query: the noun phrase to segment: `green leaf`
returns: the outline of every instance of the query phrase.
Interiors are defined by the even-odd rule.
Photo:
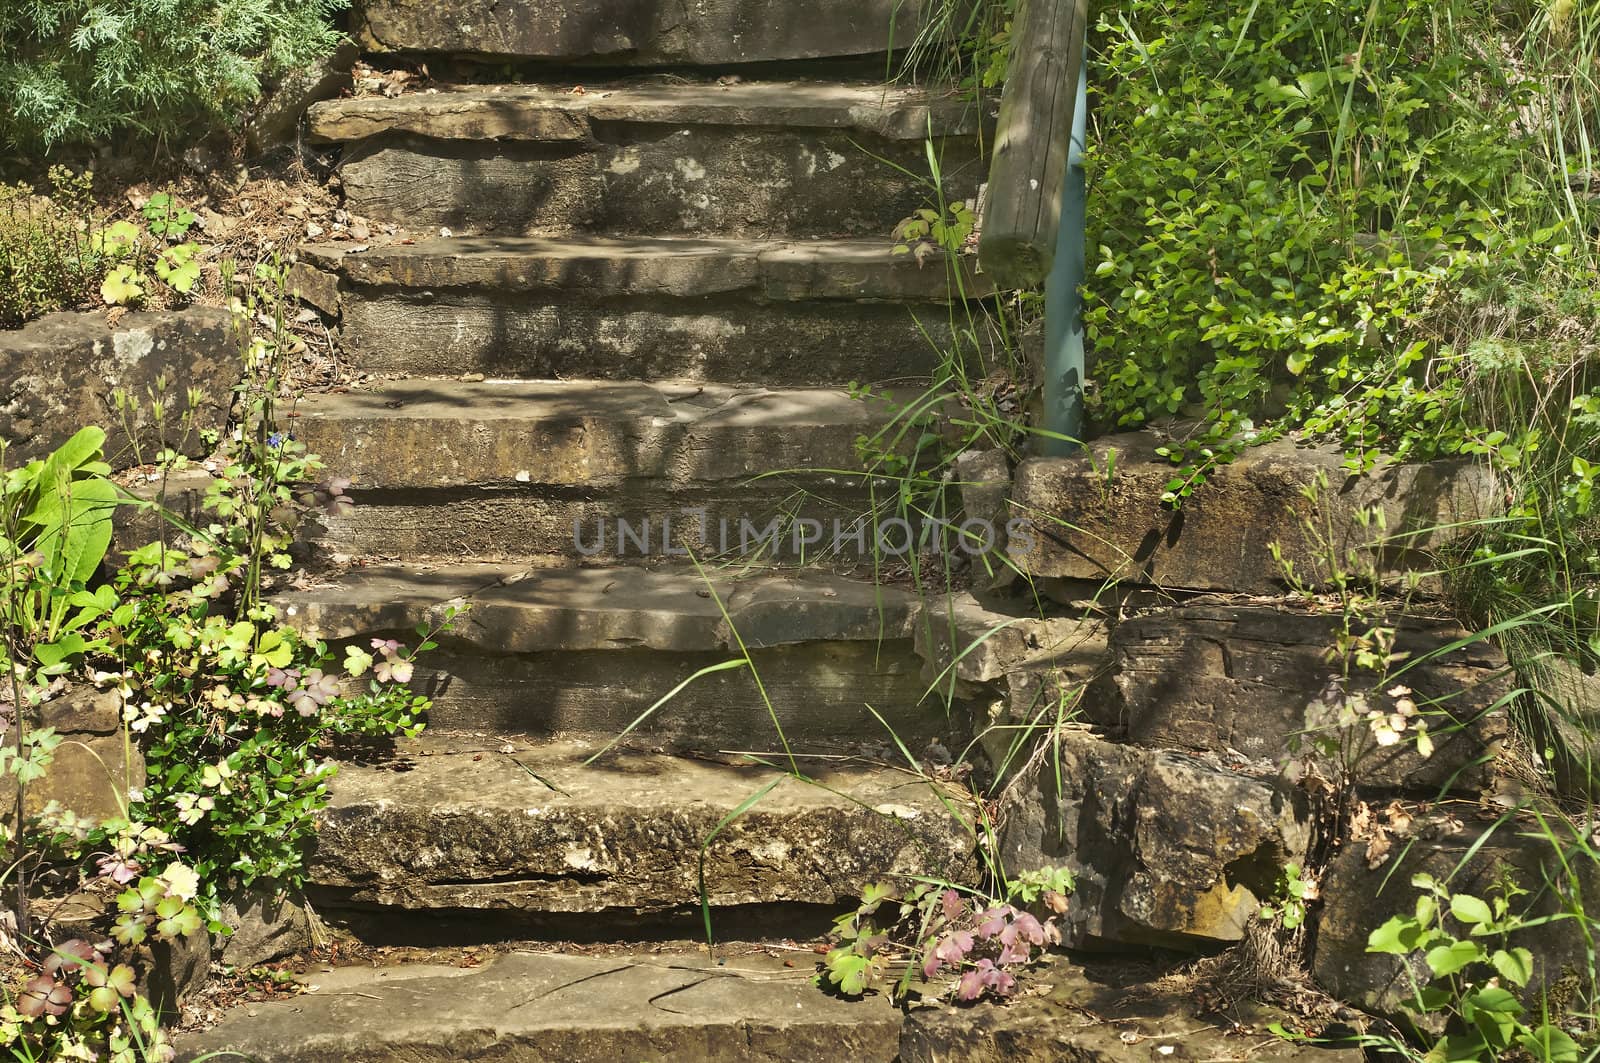
[[[114,269],[108,273],[100,288],[101,295],[106,303],[113,306],[124,305],[131,305],[141,299],[145,293],[137,271],[131,266],[121,266]]]
[[[1407,956],[1419,946],[1422,929],[1414,919],[1406,916],[1396,915],[1374,930],[1368,935],[1367,952],[1373,953]]]
[[[52,642],[39,644],[34,647],[34,657],[49,671],[53,671],[70,657],[83,654],[90,648],[90,644],[78,633],[70,633]]]
[[[870,982],[870,964],[868,959],[852,951],[841,949],[835,949],[824,959],[829,978],[840,992],[848,996],[861,996]]]
[[[258,667],[268,666],[278,668],[287,668],[293,657],[293,647],[290,641],[285,639],[281,631],[275,629],[264,632],[261,636],[251,660]]]
[[[1425,958],[1435,977],[1443,977],[1455,973],[1476,962],[1480,962],[1485,958],[1482,949],[1475,941],[1456,941],[1451,943],[1435,947],[1426,953]]]
[[[1532,1057],[1540,1063],[1578,1063],[1580,1056],[1580,1047],[1570,1036],[1555,1026],[1547,1024],[1518,1037],[1517,1044],[1529,1052]]]
[[[1475,1016],[1483,1012],[1491,1012],[1497,1015],[1519,1016],[1524,1010],[1516,995],[1506,989],[1494,986],[1489,986],[1468,994],[1463,998],[1463,1015],[1476,1022]]]
[[[1518,987],[1525,987],[1533,976],[1533,955],[1529,949],[1519,947],[1507,950],[1497,950],[1492,954],[1490,961],[1496,971],[1502,978]]]
[[[1489,905],[1481,899],[1467,894],[1458,894],[1451,897],[1450,906],[1452,915],[1461,922],[1474,926],[1493,922],[1493,914]]]

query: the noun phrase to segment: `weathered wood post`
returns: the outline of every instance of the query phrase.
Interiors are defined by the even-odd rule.
[[[1088,0],[1022,0],[1013,27],[1013,56],[1000,111],[979,250],[980,265],[1000,290],[1030,287],[1046,281],[1044,385],[1044,453],[1063,454],[1076,450],[1082,432],[1084,367],[1082,322],[1078,294],[1085,265],[1083,148],[1086,135],[1086,74],[1084,61]]]

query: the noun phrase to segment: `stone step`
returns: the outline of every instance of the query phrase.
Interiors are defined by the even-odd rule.
[[[472,373],[533,378],[677,379],[806,386],[927,377],[938,362],[938,350],[952,348],[948,272],[942,261],[894,255],[888,240],[763,241],[736,239],[590,237],[559,240],[532,238],[444,238],[382,247],[344,244],[310,245],[303,253],[308,265],[342,275],[342,341],[358,367],[372,373],[423,377]],[[963,255],[967,294],[979,297],[989,291]]]
[[[979,147],[984,108],[951,95],[877,84],[778,82],[699,83],[676,80],[587,85],[581,94],[564,84],[467,86],[389,98],[379,96],[329,101],[312,107],[308,124],[312,139],[347,144],[339,171],[348,210],[410,230],[551,235],[585,231],[619,234],[836,235],[855,233],[883,236],[931,199],[925,141],[933,137],[947,198],[971,199],[985,175]]]
[[[521,743],[441,733],[402,743],[391,757],[343,764],[330,785],[331,802],[319,817],[318,841],[308,872],[322,911],[348,907],[403,912],[493,911],[532,917],[593,913],[623,917],[693,913],[701,903],[701,869],[706,899],[713,909],[844,905],[884,876],[925,875],[963,881],[975,872],[973,837],[945,805],[964,806],[964,798],[904,771],[856,760],[801,760],[809,782],[742,758],[698,759],[620,747],[587,765],[602,743],[576,740]]]
[[[511,950],[473,968],[434,964],[341,967],[302,978],[314,987],[297,998],[238,1006],[213,1030],[178,1037],[179,1059],[200,1060],[207,1052],[243,1052],[266,1063],[429,1063],[473,1059],[608,1063],[619,1060],[797,1063],[842,1059],[858,1063],[992,1063],[997,1060],[1126,1063],[1143,1060],[1228,1060],[1249,1063],[1361,1063],[1360,1047],[1285,1041],[1266,1032],[1270,1024],[1297,1025],[1286,1013],[1244,998],[1231,1002],[1226,1017],[1205,1010],[1194,993],[1157,983],[1150,963],[1055,956],[1022,974],[1025,994],[1004,1005],[946,1006],[926,1001],[901,1011],[879,992],[853,1002],[825,994],[812,985],[812,956],[738,945],[716,960],[686,947],[609,949],[599,956]]]
[[[677,0],[453,0],[425,4],[409,0],[363,0],[351,22],[358,41],[367,52],[405,52],[612,66],[709,66],[879,54],[911,45],[926,0],[714,0],[687,5]]]
[[[831,545],[835,519],[847,526],[868,510],[872,488],[855,441],[875,435],[923,392],[907,387],[859,399],[844,391],[609,381],[483,381],[406,380],[376,390],[307,396],[298,406],[293,435],[322,457],[332,474],[354,480],[352,510],[326,519],[320,540],[339,553],[410,557],[561,556],[584,559],[664,556],[669,522],[673,545],[721,555],[740,541],[741,520],[749,520],[752,535],[789,512],[820,522]],[[620,540],[619,518],[636,532],[648,529],[650,542]],[[801,544],[786,526],[787,555],[799,557]],[[705,508],[706,535],[699,534],[699,519],[682,511]]]
[[[302,633],[335,643],[379,636],[414,641],[417,624],[440,625],[449,607],[469,606],[420,663],[414,685],[435,699],[429,724],[449,729],[523,736],[615,736],[698,671],[741,656],[740,641],[750,652],[761,688],[746,669],[713,672],[689,684],[638,728],[652,740],[703,751],[779,749],[775,720],[796,750],[834,753],[890,747],[893,732],[918,752],[936,737],[955,747],[952,721],[938,697],[923,698],[928,686],[911,640],[921,616],[917,599],[905,592],[811,570],[788,573],[712,574],[704,580],[686,563],[654,571],[641,567],[529,570],[482,564],[444,566],[375,566],[351,571],[319,587],[283,595],[279,602]]]
[[[694,952],[636,949],[596,956],[517,952],[499,955],[477,968],[461,968],[435,964],[380,968],[350,967],[314,975],[315,991],[286,1001],[240,1007],[216,1029],[179,1039],[180,1060],[199,1060],[209,1052],[241,1052],[265,1063],[439,1063],[484,1058],[571,1063],[609,1063],[622,1060],[662,1061],[841,1060],[888,1063],[896,1058],[902,1019],[885,996],[850,1002],[823,994],[811,984],[811,963],[789,966],[764,956],[740,956],[721,966]]]

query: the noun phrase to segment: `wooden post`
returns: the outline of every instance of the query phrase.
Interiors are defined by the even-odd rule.
[[[1049,273],[1054,259],[1080,72],[1083,62],[1087,24],[1087,0],[1022,0],[1013,23],[1013,55],[999,115],[979,246],[979,262],[999,290],[1022,288],[1039,284]]]

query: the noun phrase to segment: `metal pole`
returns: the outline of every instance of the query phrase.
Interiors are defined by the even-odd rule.
[[[1043,401],[1045,428],[1068,439],[1045,437],[1040,450],[1048,456],[1068,456],[1078,451],[1083,429],[1084,410],[1083,393],[1085,366],[1081,299],[1079,290],[1084,278],[1086,260],[1085,217],[1086,183],[1083,160],[1086,137],[1087,55],[1080,66],[1066,176],[1062,191],[1062,208],[1053,265],[1046,282]]]

